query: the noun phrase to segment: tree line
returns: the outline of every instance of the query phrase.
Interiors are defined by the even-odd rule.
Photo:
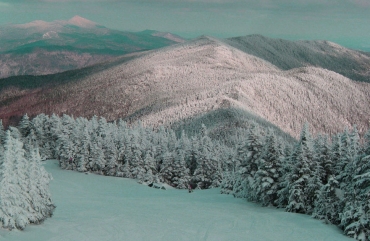
[[[0,226],[8,230],[17,229],[23,230],[29,223],[38,224],[42,222],[47,218],[52,216],[55,206],[53,203],[49,189],[49,183],[52,178],[45,170],[41,164],[41,159],[38,149],[36,139],[32,138],[32,135],[27,138],[23,138],[22,135],[17,128],[11,127],[5,132],[0,119]]]
[[[24,115],[18,127],[23,136],[36,139],[43,159],[54,158],[59,160],[61,168],[136,179],[140,182],[164,182],[176,188],[186,188],[189,183],[194,183],[200,189],[221,187],[221,193],[232,194],[237,197],[260,203],[264,206],[274,206],[282,208],[289,212],[304,213],[338,226],[349,236],[363,241],[370,238],[370,229],[369,225],[370,215],[369,189],[370,185],[370,132],[361,140],[356,127],[330,137],[323,135],[312,137],[307,124],[303,127],[300,138],[296,143],[289,143],[278,137],[272,129],[262,129],[256,124],[252,124],[245,137],[235,145],[229,146],[208,136],[207,129],[203,124],[199,135],[189,136],[183,131],[179,136],[170,128],[160,127],[156,129],[145,127],[141,125],[130,126],[124,121],[107,122],[104,118],[93,117],[89,120],[85,118],[76,118],[66,115],[60,117],[55,115],[49,116],[42,114],[30,120]]]

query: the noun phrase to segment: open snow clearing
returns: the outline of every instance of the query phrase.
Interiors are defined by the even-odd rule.
[[[39,241],[48,240],[52,241],[83,240],[96,241],[113,240],[202,240],[234,240],[293,241],[300,240],[329,241],[352,240],[343,235],[337,227],[325,224],[306,215],[288,213],[281,209],[261,207],[257,204],[247,202],[242,199],[236,199],[229,195],[221,195],[219,189],[199,190],[190,193],[186,190],[169,189],[165,190],[151,188],[145,185],[141,185],[131,179],[101,176],[92,174],[88,175],[82,173],[60,169],[57,161],[46,161],[45,166],[46,170],[51,173],[54,179],[51,183],[50,187],[56,207],[53,217],[46,220],[43,225],[30,225],[23,231],[12,231],[0,230],[0,240],[9,241],[35,240]]]

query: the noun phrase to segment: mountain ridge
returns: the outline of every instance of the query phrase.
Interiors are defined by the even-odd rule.
[[[370,87],[368,83],[354,81],[335,72],[318,67],[301,67],[288,70],[282,70],[267,61],[233,47],[215,38],[203,36],[194,40],[150,51],[127,61],[110,65],[97,71],[89,70],[86,74],[79,76],[77,70],[74,78],[50,88],[46,86],[27,90],[9,86],[0,92],[0,113],[5,123],[18,118],[26,112],[31,116],[41,113],[51,114],[51,113],[90,117],[94,115],[103,116],[111,121],[121,118],[133,123],[139,121],[145,125],[170,125],[185,119],[192,119],[222,109],[234,108],[242,110],[246,115],[257,116],[271,123],[294,137],[298,136],[304,122],[311,122],[313,134],[321,132],[332,134],[356,124],[361,133],[369,127],[368,118],[365,114],[370,112]]]
[[[109,29],[79,16],[76,16],[68,20],[58,20],[51,22],[47,22],[39,20],[24,24],[0,26],[0,78],[18,75],[42,75],[56,73],[68,70],[81,68],[114,59],[118,56],[137,51],[143,51],[162,47],[178,43],[184,41],[181,37],[170,33],[163,33],[156,31],[150,33],[140,32],[128,32]]]
[[[315,67],[321,67],[341,74],[351,79],[358,81],[370,82],[370,75],[369,71],[370,67],[370,57],[369,53],[348,49],[335,43],[326,40],[294,41],[270,38],[260,35],[246,35],[248,36],[236,37],[223,40],[228,44],[245,52],[265,60],[275,65],[281,69],[286,70],[295,68],[312,66]]]

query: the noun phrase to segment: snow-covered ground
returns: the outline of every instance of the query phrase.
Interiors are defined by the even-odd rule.
[[[61,170],[56,161],[49,161],[44,164],[47,171],[53,175],[54,179],[51,184],[51,190],[54,201],[57,207],[52,218],[48,219],[41,225],[28,226],[24,231],[12,231],[0,230],[0,240],[34,241],[50,240],[54,241],[83,240],[96,241],[111,240],[205,240],[252,240],[295,241],[299,240],[330,241],[351,240],[343,235],[337,227],[328,225],[304,215],[289,213],[273,208],[265,208],[228,195],[221,195],[219,189],[203,190],[196,190],[190,194],[185,190],[160,190],[137,184],[134,180],[80,173],[71,171]]]

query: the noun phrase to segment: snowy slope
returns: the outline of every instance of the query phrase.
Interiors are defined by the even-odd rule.
[[[305,215],[287,213],[282,210],[262,207],[231,196],[219,194],[219,189],[214,189],[202,191],[196,190],[191,194],[184,190],[157,190],[138,184],[134,180],[101,176],[91,174],[87,175],[71,171],[60,170],[56,161],[48,161],[45,165],[46,169],[53,175],[54,179],[51,184],[51,191],[57,207],[52,218],[46,220],[44,224],[35,226],[28,226],[25,231],[10,231],[0,230],[0,241],[44,241],[87,240],[91,241],[118,240],[136,241],[141,240],[210,240],[214,240],[289,241],[305,240],[320,241],[329,241],[352,240],[342,235],[339,229],[333,226],[326,225]]]
[[[104,69],[75,75],[64,82],[63,78],[59,86],[48,88],[36,88],[28,90],[21,88],[9,88],[0,93],[0,116],[6,124],[9,119],[16,120],[16,116],[21,116],[26,112],[31,116],[41,113],[51,113],[90,117],[94,115],[103,116],[110,121],[120,118],[133,122],[139,120],[148,125],[171,124],[186,119],[192,118],[224,108],[236,108],[265,119],[296,138],[305,122],[313,123],[311,129],[313,133],[323,132],[329,134],[335,133],[355,124],[361,133],[369,127],[368,116],[370,109],[370,84],[352,80],[332,71],[316,67],[303,67],[285,71],[260,58],[244,52],[211,37],[204,36],[198,39],[145,53],[139,57]]]
[[[320,40],[312,41],[292,41],[280,39],[274,39],[258,35],[247,35],[249,36],[235,37],[223,40],[227,43],[247,53],[263,59],[277,66],[282,69],[287,70],[295,68],[311,66],[324,68],[341,74],[354,80],[361,81],[370,82],[370,58],[368,53],[349,49],[329,41]]]

